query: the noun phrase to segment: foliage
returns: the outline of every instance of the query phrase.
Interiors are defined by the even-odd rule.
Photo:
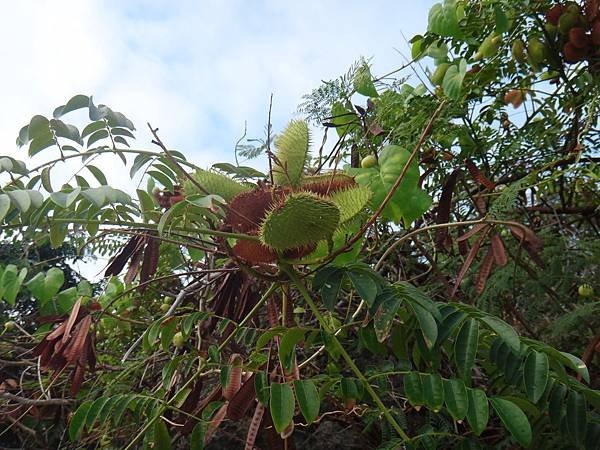
[[[12,318],[22,306],[14,300],[27,297],[40,325],[26,330],[7,321],[2,339],[12,345],[2,357],[11,364],[0,372],[4,435],[23,447],[83,448],[97,442],[109,448],[202,448],[223,438],[233,425],[238,446],[289,449],[304,431],[315,433],[335,416],[359,431],[365,448],[596,448],[600,438],[598,279],[599,271],[598,60],[597,25],[600,21],[600,5],[593,1],[555,5],[548,1],[445,1],[431,8],[426,32],[411,39],[413,67],[422,82],[409,84],[401,70],[375,78],[367,62],[361,59],[345,75],[314,90],[299,108],[307,120],[293,121],[270,146],[270,123],[267,142],[251,149],[238,147],[248,157],[264,151],[273,170],[266,174],[246,165],[220,163],[205,171],[164,145],[153,128],[156,151],[130,148],[134,126],[124,115],[79,94],[54,111],[52,120],[38,114],[20,131],[17,143],[46,161],[34,169],[11,157],[0,158],[4,180],[0,194],[0,215],[4,235],[19,249],[43,241],[59,249],[66,240],[111,256],[100,291],[64,283],[65,266],[50,265],[34,272],[27,261],[3,259],[0,278],[0,299]],[[118,155],[133,177],[147,182],[130,194],[109,186],[96,161]],[[311,155],[308,123],[337,131],[338,139],[328,154]],[[59,188],[51,175],[68,159],[80,160],[83,168]],[[64,116],[82,108],[90,119],[82,128],[64,122]]]

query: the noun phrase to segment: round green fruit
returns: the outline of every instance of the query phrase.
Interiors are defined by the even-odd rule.
[[[529,57],[532,63],[539,64],[543,62],[546,56],[546,48],[544,44],[539,38],[533,38],[528,41],[528,45],[527,49]]]
[[[559,32],[564,35],[567,35],[571,28],[578,24],[579,20],[579,17],[577,13],[567,11],[560,16],[557,27]]]
[[[365,168],[370,168],[374,167],[377,163],[377,158],[373,155],[368,155],[362,159],[361,163],[361,167],[367,169]]]
[[[184,345],[186,340],[185,339],[182,332],[178,332],[173,336],[172,341],[173,345],[177,348],[182,348]]]
[[[164,313],[165,313],[169,310],[170,306],[170,304],[164,303],[160,305],[160,311]]]
[[[16,325],[14,321],[7,321],[6,323],[5,321],[4,327],[6,331],[11,331],[15,329]]]
[[[586,298],[590,297],[594,295],[594,291],[593,287],[589,284],[585,283],[587,284],[583,284],[578,287],[578,294],[582,297]]]

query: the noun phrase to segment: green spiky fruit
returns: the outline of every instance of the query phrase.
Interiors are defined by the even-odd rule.
[[[434,72],[431,77],[431,81],[434,85],[438,86],[442,84],[445,75],[450,65],[449,63],[442,63],[440,64],[439,64]]]
[[[340,211],[340,217],[339,221],[340,227],[343,227],[363,212],[369,203],[372,193],[368,187],[364,186],[357,186],[359,187],[352,188],[334,193],[331,197],[332,202],[337,206]]]
[[[579,22],[579,17],[578,13],[571,11],[571,12],[567,11],[560,16],[557,27],[559,32],[564,35],[567,35],[570,29],[577,25]]]
[[[194,180],[195,180],[211,194],[218,195],[228,202],[234,197],[242,192],[249,190],[249,187],[243,185],[231,179],[224,175],[213,172],[200,169],[191,175]],[[196,194],[203,194],[195,184],[188,179],[184,180],[184,189],[187,195]]]
[[[594,292],[594,291],[593,287],[589,284],[585,283],[587,284],[583,284],[578,287],[578,293],[580,296],[585,298],[593,296]]]
[[[520,62],[524,62],[525,58],[525,46],[524,42],[520,39],[517,39],[513,42],[512,47],[512,55],[514,59]]]
[[[310,143],[310,137],[308,125],[305,121],[298,120],[291,122],[282,134],[278,136],[275,141],[275,145],[277,149],[276,156],[277,159],[273,167],[273,178],[275,183],[279,185],[290,185],[294,187],[299,186],[301,181],[308,155],[308,151]]]
[[[299,192],[292,194],[268,212],[261,226],[260,233],[261,241],[266,245],[277,250],[284,250],[311,245],[321,240],[330,238],[337,227],[340,217],[340,211],[334,203],[317,195],[307,192]]]

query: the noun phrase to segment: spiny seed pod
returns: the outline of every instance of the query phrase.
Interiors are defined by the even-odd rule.
[[[234,197],[242,192],[249,190],[249,188],[231,179],[224,175],[213,172],[199,169],[198,171],[191,175],[199,184],[211,194],[220,195],[224,200],[229,201]],[[202,193],[196,185],[186,178],[183,184],[184,190],[187,195],[194,194],[200,194]]]
[[[571,42],[567,42],[564,46],[563,49],[564,56],[564,60],[569,63],[576,63],[586,58],[587,52],[587,48],[583,49],[575,47]]]
[[[563,5],[559,4],[556,4],[548,10],[545,15],[547,22],[556,26],[558,23],[560,17],[564,12],[565,9]]]
[[[234,255],[248,262],[255,264],[266,264],[274,262],[277,260],[277,254],[272,250],[259,242],[240,239],[236,243],[232,249]]]
[[[268,212],[261,226],[260,234],[261,240],[265,245],[277,250],[286,250],[313,244],[323,239],[330,238],[337,227],[340,216],[340,212],[336,205],[329,200],[307,192],[299,192],[292,194]]]
[[[372,192],[368,187],[363,186],[356,187],[334,193],[331,197],[332,202],[337,206],[340,212],[339,225],[342,227],[349,223],[361,213],[365,210],[371,199]]]
[[[579,49],[583,49],[588,47],[590,43],[590,36],[586,34],[585,30],[580,27],[573,27],[569,32],[569,42],[575,47]]]
[[[520,62],[524,62],[525,60],[525,46],[524,42],[520,39],[517,39],[513,42],[512,47],[512,55],[514,59]]]
[[[450,65],[449,63],[442,63],[440,64],[439,64],[434,72],[431,77],[431,81],[434,85],[438,86],[442,84],[445,75]]]
[[[335,192],[356,186],[357,184],[353,177],[341,172],[334,173],[323,173],[323,174],[306,177],[302,180],[301,190],[315,193],[324,196],[328,196]]]
[[[240,193],[229,202],[229,207],[226,216],[226,221],[231,227],[233,232],[240,233],[246,233],[253,230],[256,231],[260,225],[267,211],[272,205],[275,195],[274,191],[264,188]]]
[[[310,137],[308,125],[305,121],[296,120],[291,122],[285,130],[279,135],[275,141],[275,145],[277,149],[276,156],[277,160],[273,168],[273,177],[276,184],[281,185],[299,186],[301,180],[307,159],[310,142]]]
[[[496,54],[501,43],[501,37],[494,32],[485,38],[479,47],[474,59],[477,60],[494,56]]]

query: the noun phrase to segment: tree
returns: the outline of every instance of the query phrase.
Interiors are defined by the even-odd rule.
[[[10,178],[0,194],[0,219],[25,242],[46,238],[57,247],[72,233],[113,254],[102,293],[77,292],[55,328],[38,329],[39,337],[22,337],[22,345],[33,350],[46,376],[19,388],[3,383],[9,427],[24,441],[66,445],[59,431],[67,428],[72,448],[98,443],[111,448],[198,448],[214,444],[221,429],[241,420],[230,446],[252,448],[259,438],[265,448],[290,448],[301,433],[300,422],[314,433],[331,418],[342,417],[361,432],[364,448],[500,448],[512,445],[542,448],[595,447],[600,438],[599,400],[594,353],[599,345],[597,284],[598,266],[598,76],[600,7],[597,2],[555,4],[545,1],[446,1],[431,8],[427,32],[412,39],[412,61],[400,70],[376,78],[362,59],[343,76],[324,84],[307,96],[300,108],[306,119],[293,121],[274,140],[270,132],[258,151],[243,149],[248,156],[264,151],[269,160],[269,173],[224,162],[204,171],[165,145],[151,126],[157,151],[130,148],[134,125],[122,114],[79,94],[54,111],[52,119],[37,115],[19,132],[18,145],[28,146],[29,154],[58,154],[33,170],[11,157],[0,160]],[[133,176],[142,171],[148,185],[134,196],[108,186],[103,174],[92,162],[101,156],[120,157]],[[63,160],[79,158],[91,177],[79,174],[58,190],[50,184],[51,173]],[[4,299],[37,285],[16,267],[4,270],[1,286]],[[310,122],[339,137],[328,154],[310,149]],[[62,118],[77,109],[87,109],[90,121],[81,131]],[[410,67],[418,74],[420,83],[410,83],[398,74]],[[48,428],[51,417],[61,417],[58,427]],[[328,448],[347,444],[342,436]]]

